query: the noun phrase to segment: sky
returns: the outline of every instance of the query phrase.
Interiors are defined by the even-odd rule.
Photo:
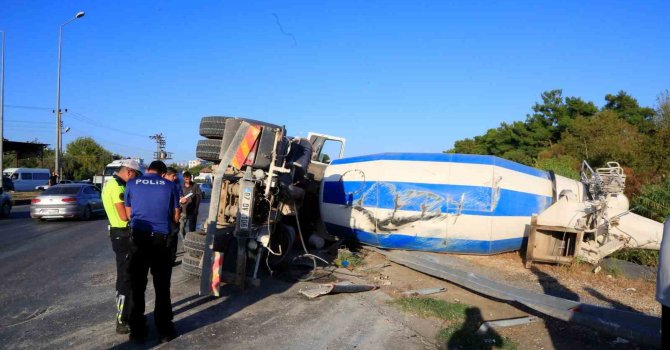
[[[55,121],[58,27],[82,10],[87,15],[63,27],[61,107],[69,109],[62,121],[71,130],[64,135],[64,145],[81,136],[90,136],[112,152],[151,160],[156,145],[148,136],[162,132],[175,161],[194,160],[200,117],[214,115],[247,117],[286,126],[291,136],[305,136],[311,131],[347,138],[345,156],[387,152],[440,152],[451,148],[456,140],[476,136],[507,121],[524,120],[544,90],[563,89],[564,96],[578,96],[602,106],[606,94],[625,90],[645,106],[654,106],[657,94],[670,87],[670,26],[668,1],[497,1],[203,1],[54,1],[0,0],[0,29],[6,33],[5,70],[5,138],[17,141],[37,140],[54,145],[56,136]]]

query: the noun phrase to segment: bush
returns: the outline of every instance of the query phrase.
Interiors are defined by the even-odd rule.
[[[632,206],[633,211],[641,215],[660,222],[663,222],[668,215],[670,215],[670,178],[657,185],[649,185],[643,186],[640,194],[632,200]]]

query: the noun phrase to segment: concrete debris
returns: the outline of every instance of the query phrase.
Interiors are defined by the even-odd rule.
[[[602,269],[602,267],[600,266],[596,266],[594,270],[593,271],[594,274],[598,274]]]
[[[345,281],[345,282],[321,284],[314,288],[303,290],[304,289],[299,290],[299,293],[302,294],[311,299],[324,295],[330,294],[345,293],[355,293],[369,291],[376,289],[378,287],[371,285],[360,285]]]
[[[443,292],[447,290],[447,288],[445,287],[439,287],[437,288],[430,288],[414,290],[407,291],[402,293],[402,294],[406,296],[423,295],[428,295]]]
[[[536,322],[540,319],[534,316],[527,316],[518,318],[497,320],[483,322],[479,329],[478,329],[476,333],[481,335],[487,332],[492,329],[503,327],[508,327],[528,324]]]

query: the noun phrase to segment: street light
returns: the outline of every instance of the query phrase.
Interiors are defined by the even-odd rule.
[[[85,14],[82,10],[75,15],[75,16],[64,23],[60,27],[59,35],[58,58],[57,90],[57,97],[55,113],[57,118],[56,125],[57,137],[56,141],[55,164],[55,170],[58,175],[62,178],[62,170],[60,166],[61,150],[62,146],[61,125],[60,97],[61,63],[61,59],[62,37],[63,27],[71,22],[84,16]]]
[[[5,41],[5,32],[0,30],[2,48],[0,52],[0,113],[0,193],[3,188],[3,164],[4,158],[3,159],[4,128],[4,63]]]

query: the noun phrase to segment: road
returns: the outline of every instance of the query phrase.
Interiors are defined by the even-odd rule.
[[[29,206],[16,206],[9,218],[0,221],[0,342],[3,348],[73,348],[77,349],[104,348],[211,348],[244,349],[259,348],[282,349],[414,349],[435,348],[431,342],[408,327],[406,320],[385,304],[389,297],[380,291],[355,294],[326,296],[309,301],[297,293],[309,283],[291,283],[269,278],[263,280],[262,287],[244,291],[226,287],[224,298],[201,297],[197,295],[198,281],[183,275],[180,266],[174,267],[172,281],[172,296],[175,324],[180,336],[168,344],[157,344],[153,327],[148,341],[143,347],[128,343],[126,336],[114,332],[114,284],[115,272],[114,257],[106,230],[106,218],[99,218],[89,221],[63,221],[41,222],[29,219]],[[149,285],[147,293],[147,311],[153,310],[153,289]]]

